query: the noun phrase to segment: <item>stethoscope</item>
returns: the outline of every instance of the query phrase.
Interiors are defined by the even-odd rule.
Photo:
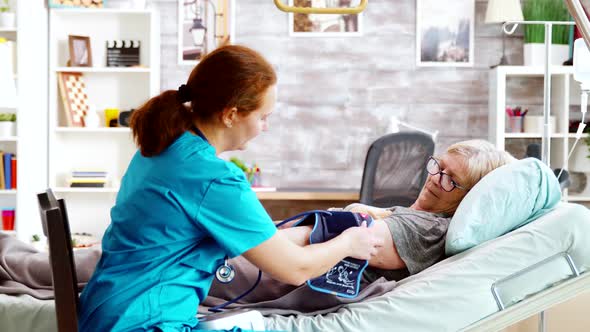
[[[218,267],[215,274],[215,278],[221,283],[226,284],[232,282],[235,276],[235,270],[232,265],[228,264],[229,257],[226,255],[224,259],[224,263]]]

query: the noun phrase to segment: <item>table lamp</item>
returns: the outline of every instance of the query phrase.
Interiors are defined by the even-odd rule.
[[[485,24],[500,23],[502,24],[508,21],[520,21],[524,20],[522,12],[521,5],[519,0],[489,0],[486,11]],[[505,54],[505,37],[502,31],[502,56],[499,63],[491,68],[501,65],[507,65],[508,63]]]

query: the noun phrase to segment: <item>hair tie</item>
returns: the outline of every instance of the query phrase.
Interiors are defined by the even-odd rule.
[[[191,101],[191,98],[189,89],[187,85],[183,84],[178,88],[177,94],[178,92],[178,99],[183,103]]]

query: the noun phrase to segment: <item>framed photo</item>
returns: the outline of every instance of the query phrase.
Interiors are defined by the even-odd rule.
[[[451,1],[429,0],[417,0],[416,16],[416,54],[417,66],[445,66],[466,67],[473,66],[474,48],[474,0],[455,0]]]
[[[340,14],[309,14],[289,13],[289,32],[290,36],[301,37],[351,36],[362,36],[362,13],[358,14],[338,15]],[[360,5],[360,0],[289,0],[289,5],[300,7],[309,7],[313,4],[314,7],[326,8],[329,7],[352,7]]]
[[[77,8],[75,7],[86,8],[102,8],[107,0],[80,0],[76,1],[66,0],[48,0],[48,6],[51,8],[65,8],[72,7]]]
[[[235,0],[176,0],[178,4],[178,64],[195,65],[208,53],[221,46],[234,43],[235,29]]]
[[[88,111],[88,98],[85,84],[82,73],[76,72],[60,72],[58,75],[58,83],[61,100],[62,102],[66,120],[68,126],[73,127],[84,127],[85,125],[84,119]]]
[[[69,64],[70,66],[85,67],[92,67],[92,55],[90,41],[90,37],[84,36],[69,35],[68,40],[70,60]]]

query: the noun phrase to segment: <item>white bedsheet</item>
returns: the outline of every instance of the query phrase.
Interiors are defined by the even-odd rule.
[[[0,331],[5,332],[24,332],[35,331],[52,332],[57,331],[57,326],[54,305],[54,301],[50,300],[38,300],[28,295],[12,296],[0,294]]]
[[[590,242],[587,237],[590,232],[590,210],[575,204],[560,204],[558,208],[528,225],[497,239],[490,241],[468,251],[449,258],[418,274],[401,281],[396,289],[381,297],[362,303],[350,304],[334,313],[320,316],[281,316],[273,315],[266,318],[266,325],[268,330],[308,331],[456,331],[497,312],[498,307],[491,293],[491,287],[494,282],[561,252],[569,252],[581,273],[590,267]],[[506,290],[503,298],[515,302],[546,288],[556,280],[566,278],[571,273],[565,261],[557,260],[549,267],[537,272],[535,278],[522,278]]]

